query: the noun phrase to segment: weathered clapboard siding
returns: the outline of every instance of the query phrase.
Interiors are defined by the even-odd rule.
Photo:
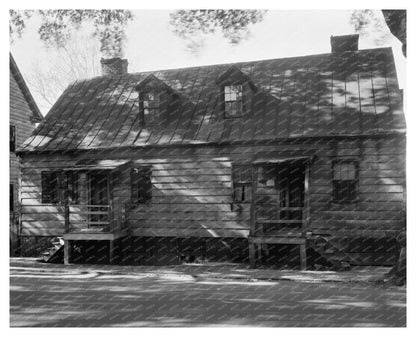
[[[403,225],[404,175],[403,154],[401,148],[391,149],[403,144],[402,137],[392,137],[390,142],[369,139],[359,140],[338,140],[321,141],[313,140],[297,143],[250,146],[231,146],[192,148],[173,148],[168,151],[156,149],[136,149],[132,152],[104,151],[106,159],[130,159],[133,165],[151,166],[153,188],[151,204],[137,205],[129,209],[126,220],[132,235],[182,236],[195,235],[206,237],[214,235],[234,236],[239,237],[248,235],[250,224],[250,204],[244,204],[238,207],[233,206],[232,193],[231,168],[233,163],[250,163],[257,158],[289,155],[315,155],[311,166],[310,193],[311,219],[309,230],[319,233],[331,233],[338,231],[365,231],[379,235],[383,232],[390,234],[400,230]],[[72,167],[78,160],[95,158],[95,152],[86,152],[75,155],[54,155],[53,162],[48,155],[28,156],[22,166],[24,176],[22,182],[23,225],[22,234],[51,233],[54,229],[53,225],[55,220],[62,219],[62,208],[50,206],[41,207],[40,172],[46,170]],[[352,158],[359,161],[359,203],[344,205],[332,203],[332,160],[341,158]],[[128,166],[114,174],[112,194],[116,219],[121,219],[121,207],[130,201],[130,172]],[[55,227],[56,232],[62,231],[62,224]],[[354,146],[362,145],[359,151]],[[44,208],[41,213],[37,208]]]
[[[28,102],[21,87],[19,85],[16,78],[17,74],[11,71],[9,76],[10,94],[10,121],[10,125],[15,126],[16,134],[16,147],[20,146],[31,134],[35,127],[33,120],[34,112]],[[10,183],[14,184],[15,206],[18,204],[19,186],[19,179],[20,175],[19,166],[19,159],[14,153],[10,153],[9,163]]]
[[[23,145],[24,141],[30,136],[35,127],[35,123],[41,121],[42,117],[38,108],[35,103],[31,94],[11,54],[10,53],[9,94],[9,125],[14,127],[15,135],[15,145],[16,149]],[[18,243],[18,236],[20,231],[19,224],[19,213],[20,177],[20,161],[14,152],[10,151],[9,158],[9,183],[11,188],[11,192],[13,196],[10,215],[10,221],[9,225],[10,231],[10,252],[13,257],[17,253]]]
[[[130,236],[190,238],[239,238],[239,242],[262,241],[255,224],[259,219],[265,235],[292,235],[305,236],[308,245],[318,235],[334,237],[334,241],[349,238],[350,251],[358,262],[361,252],[368,263],[381,258],[362,243],[356,243],[358,237],[376,238],[381,246],[405,227],[405,124],[391,49],[382,48],[369,50],[221,65],[102,77],[77,82],[67,89],[39,128],[22,147],[22,235],[57,235],[63,232],[64,207],[41,204],[41,171],[80,169],[80,165],[92,159],[98,168],[107,169],[110,179],[110,210],[118,227],[122,222],[128,226]],[[233,165],[283,161],[292,157],[303,157],[291,162],[292,174],[283,173],[278,185],[268,178],[263,189],[260,181],[252,186],[257,190],[253,203],[234,203]],[[358,170],[356,203],[344,204],[334,202],[333,162],[343,159],[356,161]],[[131,166],[151,167],[152,198],[144,204],[138,204],[132,193]],[[239,118],[227,118],[224,108],[223,84],[242,82],[243,109]],[[156,90],[162,98],[156,123],[143,123],[143,110],[139,103],[139,91]],[[278,210],[277,203],[284,197],[284,203],[304,204],[306,208],[296,207]],[[81,204],[87,202],[86,166],[82,174],[83,180]],[[293,186],[279,191],[279,187],[287,177],[296,176]],[[84,214],[70,214],[74,227],[82,225]],[[102,166],[111,161],[121,165],[112,171]],[[302,221],[302,231],[287,233],[286,228],[298,226]],[[301,243],[302,266],[306,265],[305,246]],[[302,200],[302,178],[305,183],[305,193],[309,198]],[[275,243],[290,242],[290,238],[279,237]],[[355,40],[358,36],[336,37],[341,42],[345,38]],[[240,188],[241,194],[247,197],[249,189]],[[250,243],[250,260],[255,255]]]

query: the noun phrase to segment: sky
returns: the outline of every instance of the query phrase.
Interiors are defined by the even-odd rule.
[[[172,28],[169,23],[169,10],[135,10],[134,15],[134,20],[128,24],[124,56],[129,61],[129,72],[134,72],[213,64],[318,54],[330,52],[330,35],[354,34],[354,29],[350,22],[351,11],[347,10],[269,10],[265,16],[263,21],[251,26],[249,36],[236,46],[230,45],[220,32],[206,38],[204,46],[198,55],[190,53],[186,48],[187,42],[178,37],[172,32]],[[24,77],[29,80],[35,64],[46,72],[50,63],[56,61],[57,55],[53,50],[47,50],[37,35],[38,21],[34,19],[27,22],[27,26],[23,39],[18,39],[9,47]],[[402,54],[400,42],[393,36],[378,47],[370,37],[360,37],[359,49],[382,47],[392,47],[394,52],[400,87],[405,87],[405,59]],[[47,106],[36,92],[31,90],[43,113],[47,114]],[[88,32],[82,32],[78,35],[85,34],[88,40]],[[30,89],[32,83],[27,81]]]

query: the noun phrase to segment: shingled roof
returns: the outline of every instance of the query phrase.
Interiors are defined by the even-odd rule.
[[[397,132],[404,132],[405,126],[402,104],[391,48],[379,48],[336,54],[328,54],[177,69],[127,74],[120,76],[103,76],[77,82],[68,87],[30,138],[25,142],[19,151],[58,151],[183,144],[250,142],[309,137],[364,135]],[[165,84],[179,98],[179,102],[160,123],[144,126],[140,123],[137,88],[144,80],[148,80],[150,75]],[[220,90],[218,79],[234,69],[241,72],[250,82],[255,90],[254,100],[249,111],[239,118],[225,119],[219,103]]]

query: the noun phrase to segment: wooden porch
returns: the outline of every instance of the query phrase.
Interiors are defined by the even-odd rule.
[[[310,158],[302,158],[300,159],[282,160],[282,162],[274,163],[265,162],[254,164],[253,175],[253,195],[251,207],[251,214],[249,242],[249,253],[250,267],[255,268],[258,262],[262,260],[262,254],[263,248],[269,245],[299,245],[299,262],[301,271],[306,269],[307,262],[306,257],[306,231],[309,226],[310,218],[309,192]]]
[[[128,230],[124,220],[118,221],[114,218],[112,203],[109,205],[65,205],[65,232],[63,236],[64,242],[64,263],[69,264],[71,260],[72,250],[72,242],[75,241],[101,240],[109,241],[109,262],[113,264],[115,247],[114,242],[118,239],[128,235]]]

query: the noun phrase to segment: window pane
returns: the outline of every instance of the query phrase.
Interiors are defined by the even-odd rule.
[[[341,168],[339,163],[337,163],[333,165],[333,170],[334,178],[332,179],[337,180],[341,180]]]
[[[252,198],[252,185],[250,184],[245,184],[244,187],[244,201],[249,202],[251,202]]]
[[[147,124],[155,122],[157,122],[159,117],[159,112],[160,104],[159,97],[158,93],[152,92],[146,92],[142,94],[142,105],[144,117],[144,123]]]
[[[355,163],[351,162],[347,163],[338,163],[334,164],[333,168],[334,180],[355,180],[356,178],[356,168]]]
[[[240,98],[236,103],[236,110],[237,110],[240,115],[243,110],[242,100]]]
[[[234,183],[238,183],[241,182],[241,167],[237,166],[234,166],[233,169],[233,179]]]
[[[156,99],[156,95],[152,92],[146,92],[144,93],[143,94],[143,100],[145,100],[149,101],[154,100]]]
[[[241,185],[236,185],[238,186],[234,186],[234,200],[236,201],[240,201],[240,202],[244,200],[242,200],[243,192],[243,186]]]
[[[346,165],[348,165],[346,179],[351,180],[357,179],[356,178],[356,168],[354,163],[350,163]]]
[[[236,103],[237,102],[230,101],[225,103],[225,107],[226,117],[235,116],[237,114]]]
[[[351,180],[340,180],[338,181],[334,181],[334,201],[335,201],[343,203],[348,202],[352,202],[356,200],[357,193],[356,190],[356,182]]]
[[[224,87],[224,93],[225,101],[235,101],[241,99],[242,95],[242,86],[240,85],[236,86],[228,86]]]
[[[242,87],[241,85],[237,85],[235,86],[228,86],[224,87],[224,93],[225,113],[225,117],[234,117],[239,116],[242,112]]]

